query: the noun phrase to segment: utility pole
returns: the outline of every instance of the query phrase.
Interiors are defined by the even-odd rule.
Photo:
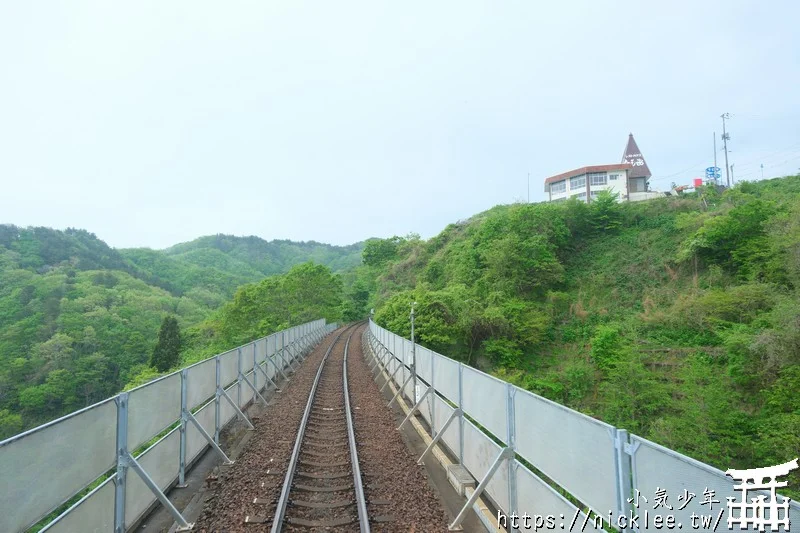
[[[411,303],[411,311],[410,315],[411,325],[412,363],[412,367],[411,367],[413,383],[412,387],[414,398],[414,405],[417,401],[417,377],[416,360],[415,337],[415,333],[414,329],[415,325],[415,314],[414,309],[416,302]]]
[[[717,160],[716,139],[716,132],[713,132],[713,137],[714,157],[714,171],[716,175],[717,164]],[[715,186],[716,184],[716,176],[715,178]]]
[[[731,137],[727,134],[725,124],[725,120],[730,118],[730,113],[724,113],[721,115],[723,126],[723,132],[722,137],[724,144],[725,155],[726,173],[727,184],[729,188],[731,185],[731,179],[729,169],[728,160],[728,156],[727,141]]]
[[[735,183],[734,182],[734,164],[731,164],[731,184]]]

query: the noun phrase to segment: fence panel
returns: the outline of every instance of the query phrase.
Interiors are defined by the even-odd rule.
[[[254,342],[247,345],[241,347],[242,366],[241,364],[242,371],[245,375],[251,371],[254,370],[254,355],[257,356],[257,352],[256,343]]]
[[[220,375],[221,375],[220,382],[221,386],[226,387],[232,383],[238,377],[238,349],[234,349],[223,353],[220,357],[221,362]]]
[[[507,384],[470,367],[464,366],[462,370],[463,406],[464,411],[499,439],[505,442],[507,437]]]
[[[264,339],[260,339],[255,342],[254,345],[256,353],[256,359],[257,363],[261,363],[261,362],[265,361],[266,356],[267,352],[267,341],[265,337]]]
[[[552,526],[548,527],[547,518],[543,518],[545,525],[539,525],[539,530],[561,530],[568,531],[580,529],[581,532],[592,530],[603,531],[600,527],[594,528],[594,522],[590,520],[583,526],[586,515],[523,465],[519,463],[516,470],[517,498],[519,509],[515,510],[521,515],[527,513],[532,516],[537,515],[544,517],[553,516]],[[574,527],[570,526],[574,519]]]
[[[255,398],[255,394],[250,386],[243,380],[240,385],[241,389],[240,398],[241,396],[239,407],[242,408]],[[251,371],[247,374],[244,375],[250,383],[253,384],[253,371]],[[264,376],[261,376],[262,381]]]
[[[520,455],[583,502],[602,515],[617,509],[616,485],[617,471],[612,434],[615,428],[518,388],[515,395],[515,415],[516,449]]]
[[[128,416],[128,448],[133,451],[180,418],[181,402],[181,380],[180,373],[174,373],[166,377],[129,391]]]
[[[116,461],[115,445],[116,441],[116,405],[113,398],[8,441],[0,449],[1,494],[4,508],[14,512],[0,512],[0,531],[18,531],[34,523],[93,481],[114,465]]]
[[[712,531],[720,509],[726,509],[728,496],[740,502],[743,494],[733,490],[734,484],[740,484],[741,480],[735,481],[719,470],[635,435],[630,435],[631,446],[635,449],[633,456],[633,486],[646,498],[648,503],[641,502],[642,507],[653,509],[653,498],[657,489],[666,492],[667,502],[674,510],[652,509],[651,513],[668,513],[674,515],[676,523],[682,524],[684,528]],[[800,505],[792,501],[790,513],[795,518],[788,531],[800,531]],[[699,527],[694,527],[691,516],[693,513],[700,516],[712,516],[711,524],[704,524],[701,518],[694,518]],[[705,498],[705,490],[714,491],[713,499],[720,503],[700,504]],[[727,514],[724,513],[720,523],[721,529],[727,528]],[[695,495],[686,506],[686,491]],[[738,516],[740,511],[733,511],[733,516]],[[768,492],[763,492],[767,497],[768,502],[770,497]],[[751,490],[749,497],[756,497]],[[679,501],[680,496],[685,500]]]
[[[431,407],[433,404],[435,393],[431,391],[426,398],[422,403],[419,408],[419,413],[428,424],[431,425],[431,417],[430,415],[431,411]]]
[[[433,377],[435,389],[453,403],[458,404],[459,400],[459,364],[453,360],[445,357],[437,353],[433,353],[434,361],[434,377]]]
[[[188,423],[186,432],[187,448],[186,455],[187,463],[193,460],[204,450],[207,445],[207,441],[192,423]],[[195,417],[208,434],[213,438],[215,431],[215,403],[213,399],[194,414]],[[223,398],[222,402],[226,402]]]
[[[393,357],[388,357],[387,367],[389,376],[394,376],[394,381],[396,384],[397,377],[401,371],[399,369],[402,365],[398,360]]]
[[[216,388],[216,360],[213,358],[191,366],[187,370],[187,407],[191,410],[203,403],[215,394]]]
[[[175,458],[179,457],[180,436],[179,431],[174,430],[136,459],[162,491],[178,477],[178,463]],[[157,499],[133,469],[129,468],[126,476],[125,507],[125,521],[126,527],[130,527],[147,509]]]
[[[484,433],[469,421],[464,421],[464,454],[463,463],[475,479],[480,481],[484,476],[500,454],[503,448],[494,442]],[[504,460],[490,480],[486,488],[486,492],[497,505],[508,512],[508,462]]]
[[[220,429],[237,416],[236,412],[228,401],[224,397],[220,397],[220,416],[219,425]],[[233,383],[232,385],[225,389],[229,397],[236,403],[237,399],[238,383]]]
[[[460,444],[459,446],[460,438],[459,421],[456,417],[451,423],[443,435],[440,442],[444,442],[449,450],[455,457],[459,457]],[[439,397],[437,395],[434,400],[434,412],[435,426],[439,432],[455,409]]]
[[[109,478],[85,499],[46,530],[47,533],[73,533],[77,532],[94,533],[112,533],[114,529],[115,486],[112,478]]]
[[[431,383],[431,371],[432,353],[429,349],[419,346],[416,347],[417,354],[417,375],[428,383]]]

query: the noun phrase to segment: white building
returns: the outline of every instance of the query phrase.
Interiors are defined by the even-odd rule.
[[[648,181],[651,175],[646,163],[631,133],[622,160],[620,164],[589,166],[583,167],[545,179],[545,191],[549,196],[549,201],[562,201],[572,197],[588,202],[602,190],[606,190],[618,195],[618,201],[640,201],[664,196],[664,193],[649,191]]]
[[[545,180],[545,190],[548,194],[549,201],[560,201],[574,197],[580,200],[589,201],[601,191],[606,190],[617,194],[620,201],[629,201],[630,189],[637,186],[637,182],[630,183],[629,175],[633,166],[627,163],[591,166],[584,167],[550,177]]]

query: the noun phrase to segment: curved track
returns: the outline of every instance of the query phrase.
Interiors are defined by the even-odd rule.
[[[347,379],[347,358],[350,341],[356,324],[341,332],[327,350],[315,377],[300,425],[274,517],[271,532],[317,529],[328,531],[335,529],[354,531],[357,523],[360,533],[368,533],[370,529],[356,444]],[[347,334],[343,352],[332,349]]]

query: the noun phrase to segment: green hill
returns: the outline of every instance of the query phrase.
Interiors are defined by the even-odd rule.
[[[181,329],[191,331],[229,301],[240,286],[262,280],[269,275],[288,271],[295,265],[314,259],[339,270],[360,261],[361,244],[341,248],[317,243],[269,242],[253,237],[241,238],[226,236],[205,237],[162,251],[146,249],[115,250],[86,230],[59,231],[47,228],[23,228],[0,224],[0,439],[113,395],[126,384],[149,373],[148,364],[162,319],[168,315],[177,316]],[[212,345],[211,340],[192,341],[189,346],[199,354]],[[213,336],[217,346],[230,336],[224,327]],[[294,308],[293,324],[307,316]],[[238,335],[249,334],[250,330],[238,328]]]
[[[330,267],[333,272],[341,272],[360,264],[363,242],[347,246],[336,246],[312,242],[296,242],[285,240],[266,241],[257,237],[238,237],[220,234],[212,236],[206,236],[159,251],[145,248],[123,249],[118,253],[130,262],[141,274],[159,282],[177,295],[191,292],[193,297],[215,307],[231,297],[237,288],[243,284],[257,281],[267,276],[286,272],[294,265],[310,261]]]
[[[310,241],[306,242],[297,242],[286,240],[267,241],[255,236],[240,237],[218,234],[219,235],[201,237],[192,241],[176,245],[165,250],[167,255],[201,267],[214,267],[231,272],[238,268],[251,272],[256,271],[265,276],[286,272],[294,265],[310,261],[328,266],[336,273],[357,266],[361,261],[362,242],[346,246],[337,246]]]
[[[800,317],[800,176],[743,184],[723,193],[703,187],[698,193],[640,203],[618,204],[605,196],[588,205],[580,202],[500,206],[448,228],[427,242],[413,237],[367,242],[360,276],[365,282],[376,275],[376,321],[394,331],[409,336],[409,302],[417,301],[417,334],[422,344],[491,372],[542,395],[721,468],[771,465],[794,459],[800,446]]]

